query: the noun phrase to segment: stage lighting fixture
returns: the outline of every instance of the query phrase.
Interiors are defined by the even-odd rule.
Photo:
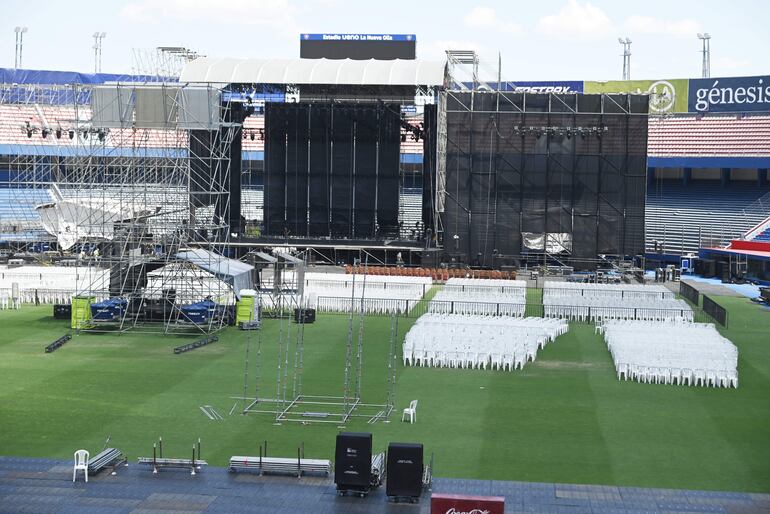
[[[27,137],[30,138],[32,137],[32,132],[33,134],[32,130],[28,129],[27,130]]]
[[[59,129],[56,129],[55,134],[57,139],[61,139],[62,135],[62,131],[59,127]]]
[[[82,134],[82,135],[84,139],[88,139],[88,131],[86,131],[84,130]]]
[[[104,141],[105,137],[105,134],[103,130],[99,130],[98,133],[98,137],[99,141]]]
[[[46,128],[43,128],[41,132],[42,138],[45,139],[47,138],[50,132],[50,130]]]
[[[69,139],[73,139],[75,134],[76,133],[72,130],[70,130],[69,133]]]
[[[402,133],[401,136],[401,142],[406,142],[407,138],[407,137],[406,133]]]
[[[254,141],[255,140],[255,136],[254,132],[251,132],[250,137],[251,141]]]

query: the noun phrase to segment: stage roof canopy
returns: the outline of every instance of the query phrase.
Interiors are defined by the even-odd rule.
[[[201,57],[187,64],[181,74],[180,82],[196,83],[287,84],[308,84],[382,86],[439,86],[444,84],[445,63],[437,61],[404,60],[298,59],[245,59]]]

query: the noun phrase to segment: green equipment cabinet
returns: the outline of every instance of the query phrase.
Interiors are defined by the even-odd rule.
[[[91,296],[75,296],[72,298],[71,319],[71,329],[78,329],[89,328],[91,325],[91,304],[95,302],[95,297]]]
[[[258,293],[253,290],[240,290],[240,298],[236,304],[236,326],[246,329],[251,328],[258,328],[259,324],[259,310]]]

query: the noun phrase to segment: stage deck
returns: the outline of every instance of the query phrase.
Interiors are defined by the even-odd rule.
[[[151,469],[131,462],[129,467],[118,467],[116,477],[105,472],[89,477],[89,484],[84,482],[81,475],[76,483],[72,483],[72,463],[68,461],[10,457],[0,457],[0,513],[30,512],[83,513],[196,512],[237,514],[249,512],[282,513],[310,512],[314,514],[337,513],[429,513],[429,492],[416,504],[396,504],[386,501],[384,486],[364,498],[338,496],[331,478],[262,476],[230,473],[224,468],[210,467],[193,476],[183,470],[153,475]],[[626,487],[534,483],[434,478],[434,492],[482,495],[498,495],[506,497],[506,513],[534,512],[559,514],[666,513],[750,513],[770,511],[770,494],[763,494],[632,488]]]

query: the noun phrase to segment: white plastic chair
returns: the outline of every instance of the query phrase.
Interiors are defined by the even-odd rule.
[[[73,482],[75,482],[78,470],[83,470],[85,478],[85,482],[88,483],[88,464],[90,455],[88,451],[83,449],[75,451],[74,456],[75,462],[73,470]]]
[[[402,420],[403,422],[408,415],[409,417],[410,425],[416,421],[416,408],[419,400],[411,400],[409,407],[404,409],[402,416]]]

